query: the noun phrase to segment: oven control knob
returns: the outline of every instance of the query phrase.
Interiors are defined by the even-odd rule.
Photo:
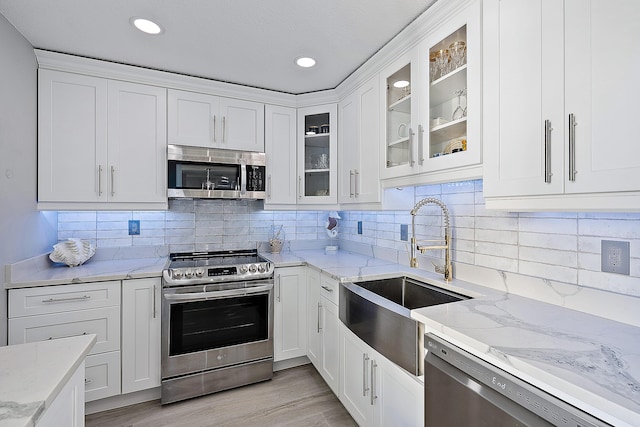
[[[257,269],[256,265],[253,265],[253,264],[249,266],[249,270],[251,273],[255,273],[257,270]]]
[[[194,270],[189,269],[184,271],[186,272],[185,273],[184,272],[185,278],[192,278],[194,275]]]
[[[249,268],[245,265],[241,265],[239,268],[240,273],[245,274],[243,273],[247,273],[248,269]]]
[[[259,264],[258,267],[258,272],[263,273],[266,271],[265,265],[263,264]]]
[[[195,276],[199,278],[203,277],[205,273],[205,269],[203,268],[197,268],[195,271]]]
[[[183,272],[180,270],[172,270],[172,278],[175,279],[181,279],[183,276]]]

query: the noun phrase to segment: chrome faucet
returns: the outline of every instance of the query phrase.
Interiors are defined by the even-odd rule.
[[[443,266],[439,266],[434,263],[435,271],[440,274],[443,274],[445,281],[450,281],[452,278],[451,251],[451,239],[450,218],[448,209],[444,203],[440,200],[435,198],[425,198],[418,202],[409,213],[412,215],[412,231],[410,261],[410,267],[417,268],[418,264],[416,250],[420,251],[420,253],[424,253],[428,250],[445,249],[445,260]],[[424,242],[440,242],[440,245],[428,245],[430,246],[419,245],[416,239],[415,226],[415,217],[420,209],[426,204],[436,204],[442,209],[444,220],[445,234],[443,242],[441,239],[435,240],[427,240]]]

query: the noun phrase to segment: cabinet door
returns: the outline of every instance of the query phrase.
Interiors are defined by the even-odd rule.
[[[339,328],[340,322],[338,312],[338,306],[330,301],[326,297],[321,297],[321,333],[322,337],[321,356],[321,363],[319,371],[325,381],[336,395],[339,395],[340,345],[340,335]]]
[[[269,105],[265,106],[265,143],[267,179],[265,205],[276,204],[296,204],[296,192],[297,172],[296,165],[296,148],[297,144],[296,133],[296,110],[291,108]]]
[[[85,402],[97,400],[121,394],[121,354],[119,350],[113,352],[103,353],[87,356],[86,360],[85,379]]]
[[[558,194],[563,192],[564,138],[565,120],[563,116],[563,80],[564,76],[563,23],[563,2],[551,0],[486,0],[484,4],[483,37],[484,87],[483,93],[484,121],[484,192],[486,196],[505,196]],[[545,133],[545,122],[551,130]]]
[[[185,91],[168,90],[167,124],[169,144],[187,145],[205,147],[222,147],[222,142],[217,135],[222,127],[222,118],[219,112],[219,98],[214,96]]]
[[[106,178],[107,162],[107,81],[104,79],[41,69],[38,73],[38,202],[91,202],[107,200]]]
[[[307,356],[319,372],[321,369],[322,334],[321,323],[321,308],[320,285],[320,274],[318,271],[308,268],[307,273],[307,337],[308,341],[307,350]]]
[[[57,427],[61,426],[74,427],[81,427],[85,426],[84,419],[85,410],[84,405],[84,396],[85,362],[83,361],[47,408],[45,407],[44,412],[37,420],[37,427]]]
[[[143,279],[123,280],[122,288],[122,392],[127,393],[160,386],[160,336],[161,332],[160,313],[160,296],[161,284],[159,279],[155,278]]]
[[[380,126],[379,87],[378,76],[375,76],[340,103],[339,108],[339,125],[340,131],[338,144],[339,150],[339,191],[338,195],[340,203],[374,203],[380,201],[379,159],[380,149],[380,136],[379,130]]]
[[[108,161],[107,180],[108,198],[110,202],[133,202],[138,203],[166,201],[166,89],[152,86],[115,81],[108,81]]]
[[[217,128],[218,134],[217,138],[222,142],[222,148],[245,151],[265,152],[264,129],[264,104],[253,102],[228,98],[220,98],[220,103],[221,125]]]
[[[339,381],[340,385],[340,392],[339,396],[342,403],[357,423],[362,426],[373,425],[374,410],[371,383],[372,350],[343,325],[341,323],[340,328],[340,369],[342,373]]]
[[[414,427],[423,426],[424,420],[424,409],[423,384],[403,370],[381,356],[375,358],[376,365],[372,374],[377,397],[376,406],[375,426]]]
[[[570,179],[568,171],[565,175],[565,193],[628,191],[640,191],[640,145],[637,141],[635,124],[638,116],[637,100],[640,96],[640,51],[637,44],[640,39],[640,2],[632,0],[619,0],[604,2],[589,0],[565,0],[566,101],[564,122],[566,127],[571,113],[575,115],[575,180]],[[572,155],[567,136],[567,158]],[[569,171],[569,160],[565,165]]]
[[[337,204],[337,143],[336,139],[337,131],[337,104],[298,109],[298,132],[299,136],[298,155],[298,204]],[[323,126],[328,127],[327,132],[322,132]]]
[[[274,320],[274,361],[278,361],[306,355],[307,350],[306,305],[306,287],[305,267],[293,267],[289,268],[280,268],[275,271],[275,297]]]

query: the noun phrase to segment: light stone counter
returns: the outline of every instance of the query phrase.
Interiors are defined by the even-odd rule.
[[[335,254],[326,254],[321,250],[306,250],[277,255],[265,254],[277,267],[306,264],[343,282],[365,279],[375,279],[405,274],[474,298],[465,301],[413,310],[412,317],[424,324],[426,332],[433,332],[451,343],[597,417],[615,426],[640,426],[640,328],[578,311],[455,279],[449,283],[442,281],[443,276],[362,255],[339,251]]]
[[[161,277],[162,271],[168,263],[168,254],[165,247],[149,247],[135,248],[121,249],[98,249],[95,256],[82,265],[75,267],[70,267],[50,261],[47,254],[31,258],[5,267],[5,289],[53,285],[87,283],[101,281],[130,279],[152,277]]]
[[[73,337],[25,344],[0,347],[0,427],[34,426],[42,415],[50,406],[61,390],[84,360],[96,341],[96,336],[92,335]]]

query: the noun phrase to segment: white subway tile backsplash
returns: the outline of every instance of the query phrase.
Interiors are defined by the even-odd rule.
[[[546,248],[537,248],[522,246],[520,246],[519,253],[519,259],[522,261],[529,261],[573,268],[577,268],[577,252],[554,250]]]
[[[577,284],[577,278],[578,272],[577,268],[573,268],[535,262],[526,261],[521,259],[519,262],[519,266],[518,273],[526,275],[551,279],[561,282],[573,284]]]
[[[578,223],[577,219],[542,218],[536,217],[520,217],[519,222],[519,232],[526,232],[552,233],[557,234],[577,234],[577,229]]]
[[[521,232],[518,234],[519,240],[519,244],[523,246],[553,249],[571,251],[576,251],[578,247],[578,239],[576,235],[553,234]]]

